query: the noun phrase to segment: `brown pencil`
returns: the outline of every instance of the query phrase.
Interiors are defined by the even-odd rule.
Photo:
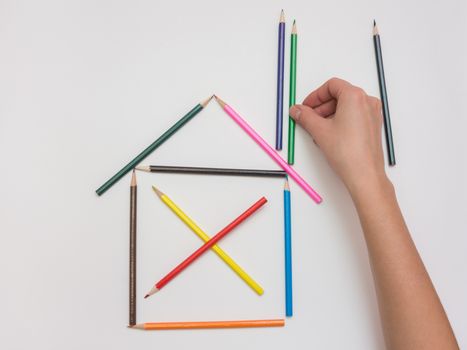
[[[269,320],[250,320],[228,321],[215,321],[193,322],[168,322],[148,323],[138,324],[129,328],[145,330],[162,330],[185,329],[203,329],[226,328],[241,328],[264,327],[282,327],[286,324],[284,319],[271,319]]]
[[[133,169],[130,187],[130,233],[129,256],[129,325],[132,326],[136,324],[136,241],[137,219],[137,185],[135,171]]]

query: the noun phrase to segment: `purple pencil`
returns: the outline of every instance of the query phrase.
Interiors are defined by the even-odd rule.
[[[276,116],[276,143],[275,147],[277,151],[282,149],[283,119],[283,102],[284,80],[284,58],[285,36],[285,19],[284,12],[282,9],[280,18],[278,36],[278,59],[277,82],[277,93]]]

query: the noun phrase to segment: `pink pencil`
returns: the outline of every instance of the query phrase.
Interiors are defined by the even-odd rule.
[[[293,179],[318,205],[322,200],[320,196],[283,158],[255,131],[237,112],[218,97],[215,96],[216,100],[225,111],[258,145]]]

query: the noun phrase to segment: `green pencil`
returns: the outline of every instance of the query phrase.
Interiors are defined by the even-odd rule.
[[[100,196],[105,192],[125,175],[135,167],[151,153],[161,145],[196,115],[208,104],[212,97],[198,104],[165,132],[156,140],[132,160],[113,176],[100,187],[95,192]]]
[[[289,100],[289,107],[295,104],[296,94],[296,78],[297,56],[297,32],[296,23],[294,19],[291,35],[290,75]],[[295,134],[295,122],[289,115],[288,141],[288,164],[294,164]]]

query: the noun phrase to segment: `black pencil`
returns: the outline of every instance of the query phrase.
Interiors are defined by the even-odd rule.
[[[136,246],[137,214],[137,185],[136,181],[135,170],[133,170],[132,175],[130,187],[130,234],[129,257],[129,325],[132,326],[136,324]]]
[[[197,167],[171,166],[162,166],[151,165],[147,166],[139,166],[135,169],[150,172],[168,173],[191,174],[219,175],[232,176],[238,176],[261,177],[285,177],[287,172],[280,170],[247,169],[219,168]]]
[[[389,165],[393,166],[396,164],[392,132],[388,102],[387,91],[386,87],[384,70],[381,45],[379,32],[375,21],[374,20],[373,35],[374,43],[376,60],[378,75],[380,92],[382,104],[382,109],[384,121],[384,126],[388,158]]]

